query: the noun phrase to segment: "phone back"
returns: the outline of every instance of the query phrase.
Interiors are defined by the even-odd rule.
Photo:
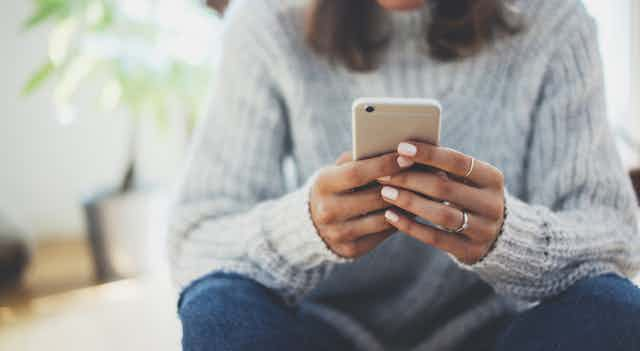
[[[400,142],[412,140],[420,141],[437,145],[440,140],[440,130],[441,108],[437,101],[428,99],[369,98],[361,98],[354,102],[352,110],[353,114],[352,121],[353,155],[354,160],[358,160],[376,156],[386,153],[395,151]]]

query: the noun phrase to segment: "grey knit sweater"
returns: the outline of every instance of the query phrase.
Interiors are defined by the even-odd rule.
[[[179,288],[212,271],[240,273],[276,291],[288,301],[302,305],[336,327],[364,350],[454,350],[478,331],[506,315],[535,302],[559,293],[580,279],[608,272],[629,276],[640,268],[640,238],[635,220],[633,194],[618,157],[607,122],[603,89],[603,76],[594,23],[578,0],[515,1],[525,19],[526,29],[519,35],[501,39],[475,57],[443,64],[427,56],[420,34],[425,12],[395,13],[391,15],[395,35],[381,68],[371,73],[355,73],[330,64],[306,47],[303,32],[304,11],[292,0],[234,0],[225,22],[221,54],[209,117],[200,125],[173,208],[169,247],[173,275]],[[353,99],[364,96],[437,98],[443,106],[442,144],[496,165],[505,174],[508,215],[497,245],[482,262],[467,267],[441,252],[398,232],[374,251],[354,261],[343,260],[328,249],[316,232],[308,211],[308,196],[314,173],[351,147],[350,108]],[[282,163],[289,155],[295,160],[298,188],[288,189]]]

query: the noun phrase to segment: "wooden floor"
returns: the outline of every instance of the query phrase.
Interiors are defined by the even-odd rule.
[[[21,289],[0,295],[0,350],[34,351],[39,350],[116,350],[120,351],[139,350],[180,350],[180,328],[175,311],[176,295],[168,280],[167,275],[162,273],[104,284],[96,284],[94,280],[90,253],[85,242],[81,241],[42,243],[36,249],[36,253]]]
[[[31,299],[91,286],[96,284],[93,278],[93,268],[89,248],[86,240],[67,240],[63,241],[49,241],[40,243],[36,245],[28,270],[20,288],[16,290],[2,292],[0,296],[0,306],[14,305],[21,303],[26,303]]]

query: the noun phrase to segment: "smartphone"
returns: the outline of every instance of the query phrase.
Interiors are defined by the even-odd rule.
[[[438,145],[440,141],[441,107],[437,100],[429,99],[379,98],[358,98],[352,105],[352,124],[353,160],[360,160],[395,151],[400,142],[412,140]]]

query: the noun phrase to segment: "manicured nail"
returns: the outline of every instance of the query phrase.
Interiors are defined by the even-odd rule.
[[[406,168],[412,166],[414,163],[414,161],[402,156],[397,157],[397,161],[398,165],[402,168]]]
[[[397,150],[399,154],[406,156],[412,157],[416,155],[417,151],[417,150],[416,146],[408,143],[400,143]]]
[[[378,181],[385,182],[389,182],[391,180],[391,176],[385,176],[383,177],[377,178]]]
[[[391,222],[396,223],[394,222],[398,222],[399,218],[397,214],[396,214],[390,210],[387,210],[385,213],[385,218]]]
[[[382,188],[381,193],[384,198],[392,200],[396,200],[399,194],[397,189],[393,188],[393,187],[386,186]]]
[[[445,180],[448,180],[449,178],[446,172],[442,171],[438,171],[436,174],[441,178]]]

